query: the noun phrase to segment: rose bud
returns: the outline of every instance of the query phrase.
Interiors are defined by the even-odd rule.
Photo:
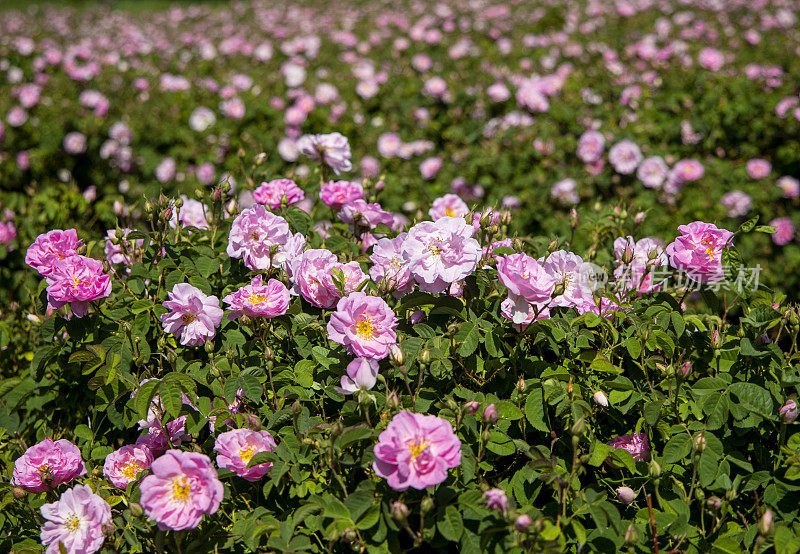
[[[798,406],[795,400],[789,398],[779,410],[779,414],[786,423],[790,423],[796,420],[798,416]]]
[[[602,407],[609,407],[609,402],[608,398],[604,392],[600,391],[596,391],[593,396],[595,402]]]
[[[466,402],[463,407],[463,408],[467,413],[472,414],[476,413],[479,408],[480,404],[479,402],[475,401],[469,401],[471,402]]]
[[[392,518],[398,521],[402,521],[406,519],[409,513],[409,510],[405,503],[398,501],[394,501],[391,506],[391,514]]]
[[[635,491],[631,488],[626,486],[621,486],[616,489],[619,501],[625,504],[630,504],[635,499],[636,495]]]
[[[774,518],[773,513],[770,509],[766,509],[759,521],[759,533],[763,536],[768,536],[772,532],[774,524],[773,520]]]
[[[532,519],[526,514],[520,514],[515,521],[515,528],[521,532],[525,532],[529,528],[532,523]]]
[[[484,409],[483,415],[483,419],[485,422],[494,423],[498,420],[498,413],[495,404],[491,403]]]

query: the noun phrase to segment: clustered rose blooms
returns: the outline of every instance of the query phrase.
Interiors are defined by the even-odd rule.
[[[354,292],[339,300],[335,311],[331,316],[327,328],[328,336],[331,340],[344,346],[348,351],[356,356],[374,359],[382,359],[387,357],[391,346],[397,343],[397,337],[395,330],[398,324],[398,320],[392,310],[383,299],[360,292]]]
[[[374,447],[375,459],[373,469],[377,475],[386,479],[391,488],[402,491],[408,488],[423,489],[440,483],[447,479],[448,470],[461,464],[461,444],[449,421],[436,416],[419,414],[404,410],[393,417],[388,426],[380,435],[378,442]]]
[[[219,434],[216,439],[214,449],[218,454],[216,460],[219,467],[231,470],[243,479],[250,481],[257,481],[269,472],[273,464],[268,462],[258,464],[248,467],[248,465],[255,454],[262,452],[274,452],[276,444],[272,435],[266,431],[255,431],[247,429],[236,429]]]
[[[40,511],[45,520],[40,536],[42,544],[47,546],[46,554],[60,554],[63,547],[68,553],[91,554],[98,551],[104,543],[107,534],[113,527],[110,505],[101,497],[93,492],[88,485],[77,485],[62,494],[58,501],[42,505]]]
[[[22,456],[15,461],[13,473],[13,483],[31,492],[44,492],[86,474],[86,469],[79,450],[75,445],[65,439],[54,441],[50,439],[46,439],[28,448]]]
[[[284,201],[286,205],[296,204],[305,198],[304,192],[292,179],[276,179],[268,182],[264,182],[253,191],[253,196],[256,202],[265,205],[274,210],[279,209]]]
[[[222,320],[223,312],[219,305],[219,299],[215,296],[207,296],[199,289],[187,283],[177,283],[168,294],[168,299],[162,305],[170,311],[160,316],[164,331],[179,337],[180,343],[186,346],[195,346],[203,344],[206,340],[213,339]]]
[[[668,259],[664,251],[666,247],[660,239],[653,237],[645,237],[636,242],[631,236],[615,238],[614,247],[617,265],[614,271],[614,277],[624,290],[637,290],[640,295],[660,290],[662,284],[654,274],[668,264]]]
[[[682,225],[678,227],[680,235],[676,240],[667,246],[665,251],[669,258],[670,265],[675,268],[686,272],[688,278],[701,283],[715,283],[724,277],[721,260],[723,250],[730,245],[733,233],[717,227],[713,224],[696,221],[686,225]]]
[[[160,529],[164,530],[168,529],[177,531],[196,528],[201,522],[203,515],[216,513],[223,496],[223,487],[209,458],[202,454],[173,450],[168,451],[151,464],[152,473],[143,479],[140,485],[142,507],[147,516],[157,522]]]
[[[289,306],[290,296],[289,292],[284,284],[277,280],[271,279],[264,285],[262,275],[256,275],[251,283],[224,297],[223,302],[229,305],[229,319],[236,319],[244,315],[250,317],[262,317],[271,318],[285,314]]]

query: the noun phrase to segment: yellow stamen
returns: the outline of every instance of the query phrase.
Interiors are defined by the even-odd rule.
[[[76,515],[71,515],[65,522],[65,526],[69,532],[73,532],[77,531],[80,527],[81,519]]]
[[[447,216],[454,217],[456,216],[455,211],[450,208],[446,208],[445,211],[445,213]]]
[[[413,443],[409,444],[409,450],[411,451],[411,455],[415,458],[422,454],[422,452],[430,445],[429,441],[416,441]]]
[[[125,478],[130,479],[134,479],[138,473],[145,468],[136,460],[131,460],[121,468],[121,473]]]
[[[367,317],[363,317],[363,318],[359,320],[356,326],[356,333],[360,336],[364,338],[372,338],[376,335],[376,330],[371,319]]]
[[[196,320],[196,316],[190,313],[186,313],[181,316],[181,320],[185,323],[190,323]]]
[[[185,475],[180,477],[177,477],[172,480],[172,495],[174,500],[181,502],[187,502],[191,494],[191,487]]]
[[[701,239],[701,244],[708,246],[705,252],[711,260],[715,260],[715,247],[711,238],[707,238],[702,240]]]
[[[264,294],[259,294],[253,293],[255,294],[250,294],[247,298],[248,301],[253,304],[259,304],[268,301],[268,297]]]
[[[256,452],[256,447],[253,445],[249,445],[239,450],[239,455],[242,460],[247,464],[251,460],[253,456]]]

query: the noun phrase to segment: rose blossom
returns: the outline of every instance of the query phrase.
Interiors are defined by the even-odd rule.
[[[219,305],[219,299],[215,296],[207,296],[199,289],[187,283],[177,283],[168,294],[168,300],[163,303],[164,307],[170,310],[160,316],[164,332],[180,336],[180,344],[187,346],[195,346],[203,344],[209,339],[213,339],[222,320],[223,312]]]
[[[274,452],[276,444],[272,435],[266,431],[256,431],[245,429],[235,429],[220,434],[216,439],[214,449],[218,454],[216,460],[218,466],[235,472],[238,476],[250,481],[256,481],[262,478],[274,465],[270,462],[261,463],[248,468],[248,464],[254,455],[261,452]]]
[[[772,167],[770,163],[766,160],[757,158],[749,160],[746,164],[746,170],[749,177],[753,179],[762,179],[767,177],[771,171]]]
[[[500,512],[505,513],[507,509],[507,505],[508,499],[505,491],[499,488],[493,488],[484,493],[487,508]]]
[[[153,455],[148,447],[139,445],[126,445],[106,456],[103,469],[104,476],[116,486],[121,489],[125,489],[128,484],[136,481],[138,473],[148,469],[153,461]]]
[[[63,140],[63,145],[64,149],[68,154],[75,155],[84,153],[86,151],[87,143],[86,136],[78,132],[69,132]]]
[[[276,179],[268,182],[262,182],[260,186],[256,188],[253,194],[255,201],[260,204],[264,204],[272,209],[279,209],[285,196],[287,205],[296,204],[305,198],[304,191],[298,187],[294,181],[290,179]]]
[[[524,331],[533,322],[542,319],[548,319],[550,316],[549,308],[546,307],[546,303],[538,303],[534,304],[528,303],[523,297],[510,295],[500,304],[501,315],[508,320],[512,322],[512,326],[520,333]]]
[[[360,390],[371,390],[375,385],[377,381],[378,371],[379,365],[376,359],[358,357],[349,363],[346,370],[347,374],[341,377],[341,387],[334,387],[339,392],[346,395],[352,394]]]
[[[724,62],[724,55],[718,50],[708,47],[706,47],[701,49],[698,55],[698,63],[704,68],[712,71],[716,71],[720,69]]]
[[[187,198],[184,194],[181,198],[183,202],[182,206],[178,209],[174,207],[172,213],[169,224],[171,228],[177,228],[180,222],[186,227],[194,227],[198,229],[205,230],[211,229],[209,223],[206,217],[207,207],[199,201]]]
[[[669,173],[669,169],[663,159],[658,156],[655,156],[644,159],[637,170],[637,177],[647,188],[657,189],[661,188]]]
[[[558,181],[551,186],[551,196],[559,200],[564,204],[570,204],[574,205],[579,203],[580,199],[577,189],[577,185],[576,180],[569,178]]]
[[[796,230],[791,220],[787,217],[780,217],[769,222],[769,226],[776,227],[776,232],[771,235],[772,241],[778,245],[783,245],[787,244],[793,240]]]
[[[642,433],[635,433],[616,437],[607,443],[610,446],[614,449],[622,448],[628,451],[632,456],[635,461],[649,461],[650,455],[649,443],[646,434]]]
[[[368,227],[370,229],[376,228],[380,223],[389,226],[393,223],[393,218],[391,213],[386,211],[377,203],[368,203],[361,199],[357,199],[344,205],[338,215],[340,220],[352,226]]]
[[[441,168],[443,164],[442,160],[437,157],[431,157],[424,160],[420,165],[420,173],[424,179],[431,179],[438,173]]]
[[[360,357],[375,359],[382,359],[388,356],[390,347],[398,342],[395,330],[399,322],[394,313],[383,299],[360,292],[354,292],[339,300],[335,311],[331,316],[327,328],[329,339],[342,345],[351,353]]]
[[[499,281],[509,290],[509,298],[513,303],[511,307],[512,321],[519,325],[532,317],[530,303],[541,303],[550,300],[555,284],[555,279],[533,258],[522,253],[516,253],[502,257],[497,260],[497,272]]]
[[[790,176],[783,176],[776,180],[776,185],[781,188],[784,198],[796,198],[800,197],[800,181]]]
[[[572,252],[560,250],[552,253],[545,259],[538,260],[545,271],[554,279],[556,284],[554,290],[563,288],[563,292],[552,299],[550,307],[575,307],[579,313],[596,310],[593,295],[593,289],[594,267]]]
[[[253,270],[264,270],[281,263],[274,259],[274,254],[271,249],[275,246],[279,250],[282,245],[286,244],[290,236],[289,225],[285,219],[266,210],[263,205],[258,204],[241,212],[233,221],[226,251],[231,258],[242,258],[246,268]]]
[[[80,255],[73,255],[57,262],[46,278],[47,282],[47,293],[49,306],[53,309],[57,309],[69,303],[73,314],[77,317],[84,317],[88,312],[88,303],[110,295],[112,288],[111,278],[103,272],[103,266],[100,261]]]
[[[76,254],[79,248],[83,247],[83,241],[78,239],[76,229],[61,230],[57,229],[39,235],[26,252],[25,263],[46,277],[53,269],[56,262]]]
[[[316,307],[329,309],[335,306],[339,299],[339,294],[332,285],[330,274],[331,270],[339,264],[338,260],[332,252],[322,249],[308,249],[292,261],[293,288],[292,293],[296,295],[300,295],[310,303]]]
[[[631,141],[626,139],[616,143],[609,150],[609,160],[611,164],[618,173],[626,175],[632,174],[637,168],[642,160],[642,154],[640,149],[636,144]]]
[[[289,292],[285,285],[279,281],[271,278],[267,284],[262,284],[262,275],[256,275],[251,283],[224,297],[223,302],[229,305],[230,312],[228,318],[233,320],[245,315],[249,317],[261,317],[272,318],[286,313],[289,304],[290,296]]]
[[[379,435],[379,442],[373,447],[376,458],[372,466],[377,475],[386,479],[391,488],[401,491],[410,487],[421,490],[435,485],[447,479],[448,469],[459,466],[461,461],[461,444],[449,421],[432,415],[423,415],[404,410],[394,416],[386,429]]]
[[[480,245],[473,237],[475,230],[461,217],[444,217],[432,222],[422,222],[411,228],[402,247],[402,254],[408,259],[411,275],[423,291],[436,293],[445,291],[452,283],[463,280],[475,270],[482,253]]]
[[[723,278],[721,258],[723,248],[727,247],[734,234],[726,230],[718,228],[713,224],[696,221],[686,225],[679,226],[678,230],[681,234],[676,240],[667,246],[665,251],[669,258],[670,264],[676,269],[687,272],[687,276],[691,279],[698,282],[713,283]]]
[[[329,166],[337,175],[343,171],[349,171],[352,169],[351,158],[351,151],[348,139],[339,133],[335,132],[330,134],[304,135],[299,138],[296,144],[298,151],[313,160]]]
[[[408,259],[403,255],[402,246],[408,234],[400,233],[396,238],[382,238],[374,245],[370,259],[374,264],[369,271],[371,279],[376,283],[383,283],[390,290],[401,292],[407,292],[413,284],[411,280],[410,269]]]
[[[600,132],[592,130],[586,130],[581,136],[578,141],[577,148],[577,155],[579,159],[585,163],[589,164],[597,162],[603,154],[605,144],[605,140],[603,136]]]
[[[339,210],[345,205],[364,198],[364,190],[360,183],[348,181],[329,181],[321,186],[320,191],[320,198],[325,205],[335,210]]]
[[[66,439],[56,441],[46,439],[26,449],[23,455],[14,462],[13,477],[12,481],[15,486],[19,486],[30,492],[44,492],[86,474],[86,469],[79,448]]]
[[[89,485],[77,485],[62,494],[58,501],[42,505],[40,511],[45,521],[41,529],[40,538],[43,545],[47,546],[46,554],[59,554],[64,549],[67,553],[82,554],[92,554],[100,549],[108,533],[113,527],[110,505],[102,497],[93,493]]]
[[[140,486],[141,494],[141,504],[147,516],[158,523],[159,529],[176,531],[196,528],[200,523],[204,514],[212,514],[216,512],[223,497],[223,487],[209,458],[202,454],[172,449],[154,461],[151,467],[152,474],[145,477]]]
[[[0,244],[10,245],[6,247],[8,251],[14,250],[14,246],[9,244],[17,238],[17,233],[16,228],[13,222],[9,221],[7,222],[0,222]]]
[[[752,198],[747,194],[738,190],[727,192],[720,200],[720,204],[727,210],[728,217],[736,218],[746,215],[752,204]]]
[[[623,290],[637,290],[638,293],[643,294],[659,290],[662,282],[653,283],[653,271],[664,266],[669,262],[664,250],[664,244],[660,239],[653,237],[645,237],[636,242],[631,236],[615,238],[614,244],[617,266],[614,272],[614,276],[618,283],[622,284]]]
[[[465,202],[458,196],[454,194],[447,194],[434,200],[428,213],[434,221],[444,216],[454,217],[465,217],[469,212],[469,208]]]

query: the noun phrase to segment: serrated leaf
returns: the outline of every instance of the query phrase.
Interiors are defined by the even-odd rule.
[[[463,520],[458,510],[455,506],[450,505],[446,509],[443,518],[437,522],[437,527],[444,538],[454,542],[458,541],[461,537],[464,530]]]

